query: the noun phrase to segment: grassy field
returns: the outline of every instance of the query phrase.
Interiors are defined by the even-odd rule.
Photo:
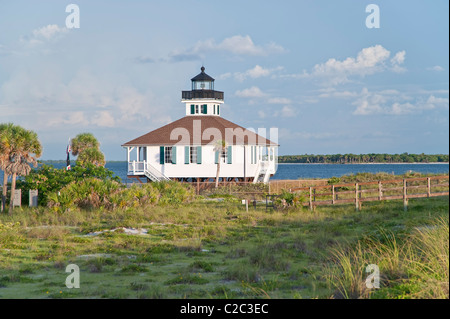
[[[183,205],[163,205],[109,210],[97,209],[89,211],[75,210],[64,213],[55,213],[46,208],[15,210],[13,215],[0,214],[0,298],[443,298],[448,298],[448,227],[449,197],[410,200],[408,212],[404,212],[401,200],[366,203],[362,212],[355,212],[353,205],[319,207],[312,213],[307,208],[265,212],[265,206],[251,207],[247,213],[241,203],[229,198],[225,200],[199,200]],[[368,274],[364,270],[368,264],[376,264],[380,267],[381,289],[365,289],[364,281]],[[66,268],[71,263],[81,267],[80,289],[69,289],[65,286]],[[127,234],[128,228],[141,229],[141,234]]]

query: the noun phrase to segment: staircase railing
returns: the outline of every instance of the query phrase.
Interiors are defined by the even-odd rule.
[[[261,168],[261,163],[259,160],[256,168],[255,173],[255,174],[253,182],[254,184],[258,182],[258,180]]]
[[[145,168],[144,174],[151,180],[156,182],[159,181],[166,181],[170,180],[170,179],[158,170],[148,163],[146,163]]]

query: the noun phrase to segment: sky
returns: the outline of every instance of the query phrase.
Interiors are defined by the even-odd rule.
[[[448,0],[420,1],[351,0],[289,1],[246,0],[210,1],[189,0],[177,1],[80,1],[0,1],[0,123],[12,122],[37,133],[43,146],[42,160],[65,159],[68,139],[87,131],[97,136],[107,160],[126,160],[126,151],[120,145],[186,115],[180,92],[191,88],[190,79],[199,73],[202,65],[215,80],[215,89],[224,92],[226,102],[220,110],[223,117],[246,128],[263,129],[278,128],[279,154],[410,153],[449,154],[449,4]],[[76,4],[79,10],[79,26],[72,9],[65,11],[69,4]],[[366,10],[370,4],[376,4],[378,10]]]

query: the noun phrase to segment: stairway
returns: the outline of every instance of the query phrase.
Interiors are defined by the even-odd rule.
[[[269,166],[262,162],[260,162],[257,167],[255,176],[253,182],[254,183],[267,183],[269,180],[270,176],[268,168],[268,167]]]
[[[155,168],[149,164],[147,162],[144,172],[145,176],[149,179],[154,182],[169,181],[170,179]]]

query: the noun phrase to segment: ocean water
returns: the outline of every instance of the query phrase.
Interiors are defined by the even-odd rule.
[[[344,175],[353,174],[360,172],[376,173],[381,172],[398,175],[406,173],[410,171],[424,173],[429,173],[440,174],[449,172],[449,163],[435,163],[433,164],[279,164],[277,173],[271,178],[277,180],[296,179],[319,178],[324,178],[339,177]],[[107,162],[105,167],[112,171],[125,182],[133,182],[126,177],[127,162]],[[65,167],[65,163],[61,162],[51,164],[56,168],[61,168]],[[0,171],[0,185],[3,181],[3,172]]]
[[[271,178],[280,180],[289,179],[322,178],[340,177],[346,175],[360,173],[374,173],[383,172],[396,175],[404,174],[411,171],[413,172],[426,173],[441,174],[449,172],[449,163],[437,163],[435,164],[280,164],[279,163],[277,173]]]

